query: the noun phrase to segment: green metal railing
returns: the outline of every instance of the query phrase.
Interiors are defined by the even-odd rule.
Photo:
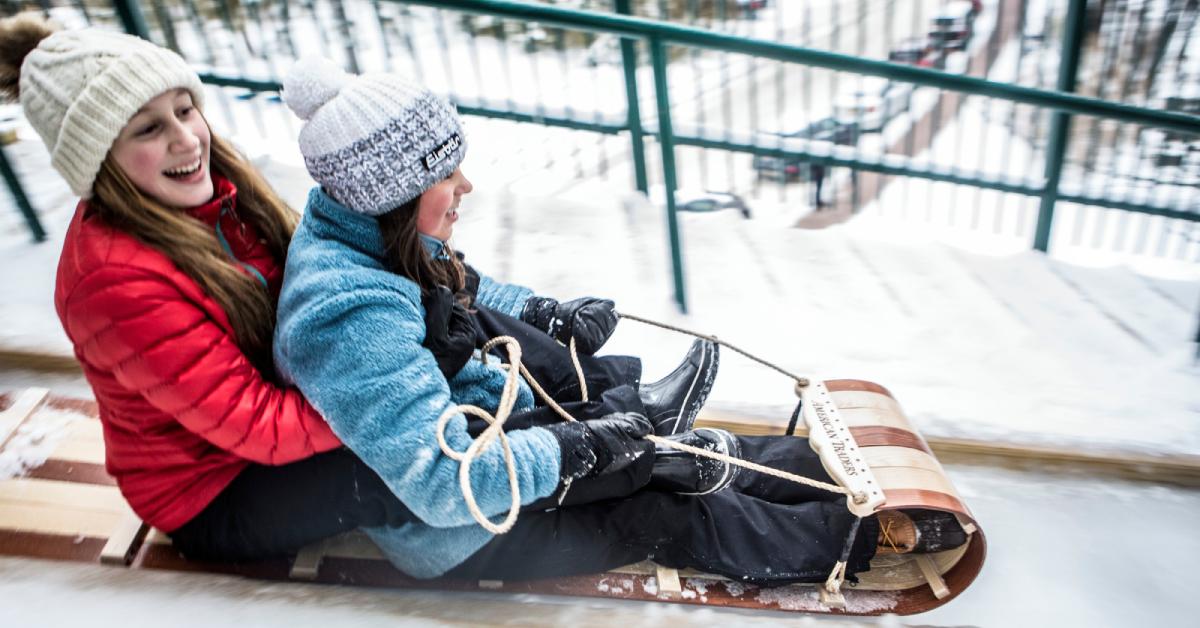
[[[1062,183],[1067,151],[1072,141],[1072,123],[1079,115],[1089,122],[1110,121],[1162,130],[1194,139],[1200,128],[1200,117],[1115,101],[1073,94],[1085,37],[1086,0],[1069,0],[1063,23],[1055,90],[870,59],[785,41],[768,41],[632,15],[637,8],[631,0],[596,1],[593,6],[611,6],[612,12],[499,0],[371,0],[383,31],[382,5],[418,5],[463,14],[492,16],[512,22],[533,23],[570,32],[593,33],[619,37],[626,110],[614,112],[549,107],[465,96],[456,98],[461,113],[613,136],[628,136],[635,186],[645,192],[649,185],[646,139],[657,140],[663,181],[676,301],[686,310],[683,255],[675,208],[677,146],[771,157],[781,157],[865,172],[950,183],[1035,198],[1040,203],[1033,247],[1048,250],[1056,205],[1063,202],[1116,209],[1192,222],[1200,220],[1200,197],[1183,195],[1176,203],[1155,202],[1114,193],[1105,186],[1098,193],[1081,186],[1067,190]],[[1012,177],[927,162],[906,154],[864,154],[860,149],[767,134],[754,129],[707,128],[673,119],[668,73],[673,49],[714,51],[830,71],[870,76],[1004,102],[1051,111],[1043,170],[1038,176]],[[175,40],[163,2],[154,0],[154,20],[149,23],[137,0],[116,0],[114,13],[126,31],[169,44]],[[229,64],[202,72],[202,78],[210,84],[259,92],[278,91],[278,80],[247,75],[238,61],[235,73]],[[317,30],[325,47],[325,30],[342,41],[347,67],[359,66],[342,2],[331,0],[336,11],[336,27]],[[637,47],[649,50],[655,112],[643,117],[644,101],[639,97]],[[243,0],[243,11],[265,11],[261,0]],[[224,0],[219,0],[228,30],[235,28]],[[214,66],[212,44],[205,40],[206,65]],[[192,0],[185,0],[193,22],[199,21]],[[287,26],[289,2],[277,5]],[[303,0],[299,4],[316,16],[313,0]],[[1024,0],[1000,0],[1025,9]],[[859,2],[859,15],[866,14],[865,3]],[[726,3],[720,2],[717,9],[723,17]],[[1025,28],[1024,14],[1017,29]]]

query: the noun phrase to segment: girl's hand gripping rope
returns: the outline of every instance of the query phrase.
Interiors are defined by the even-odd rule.
[[[592,355],[604,344],[614,331],[619,319],[614,302],[610,300],[586,297],[562,303],[552,298],[540,297],[532,297],[527,301],[521,316],[521,320],[543,331],[564,344],[569,344],[573,337],[578,351],[586,355]]]

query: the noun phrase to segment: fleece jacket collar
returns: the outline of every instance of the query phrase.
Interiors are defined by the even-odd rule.
[[[385,248],[381,231],[377,219],[354,211],[339,203],[317,186],[310,191],[307,217],[312,219],[308,226],[318,238],[340,242],[379,261],[383,261],[385,257]]]
[[[450,257],[446,243],[434,237],[424,234],[418,233],[420,240],[433,259],[438,260],[449,260]]]

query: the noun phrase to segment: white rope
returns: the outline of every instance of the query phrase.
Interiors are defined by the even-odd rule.
[[[807,486],[840,494],[848,494],[847,489],[837,485],[822,482],[738,458],[673,441],[653,434],[648,434],[644,438],[654,443],[683,451],[695,455],[717,460],[722,462]]]
[[[515,524],[520,507],[520,492],[514,458],[507,437],[503,431],[503,425],[508,418],[516,400],[518,369],[509,368],[495,417],[477,406],[464,404],[448,407],[439,418],[436,425],[436,435],[439,446],[446,455],[460,462],[459,473],[459,482],[469,512],[480,525],[494,534],[505,534]],[[474,460],[485,452],[497,438],[503,447],[510,488],[511,500],[509,511],[501,523],[495,524],[480,510],[474,496],[470,481],[470,469]],[[445,439],[444,430],[449,420],[460,412],[480,417],[489,423],[488,427],[478,436],[464,452],[459,452],[450,447]],[[519,343],[513,337],[503,336],[491,340],[480,350],[484,357],[492,347],[502,343],[507,346],[510,365],[521,365],[521,351]]]

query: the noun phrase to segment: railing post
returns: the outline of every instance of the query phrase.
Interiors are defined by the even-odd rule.
[[[648,40],[653,68],[658,116],[659,140],[661,148],[667,218],[673,270],[675,298],[681,312],[687,314],[687,309],[682,254],[674,194],[677,187],[674,154],[674,138],[671,124],[667,74],[667,59],[665,45],[659,37],[653,37]]]
[[[129,34],[140,37],[149,41],[150,38],[148,26],[141,8],[137,0],[114,0],[113,5],[124,29]]]
[[[5,149],[0,145],[0,173],[8,187],[19,210],[22,214],[33,236],[35,242],[43,242],[46,238],[46,233],[22,188],[19,179],[8,161]]]
[[[644,141],[644,133],[641,122],[639,98],[636,74],[637,60],[635,41],[619,37],[627,98],[627,122],[630,134],[636,188],[644,194],[648,192],[648,185]],[[615,9],[618,14],[632,15],[631,0],[615,0]]]
[[[1034,249],[1044,252],[1048,251],[1053,219],[1072,115],[1058,110],[1053,115],[1045,158],[1045,178],[1035,235]],[[1060,57],[1057,91],[1074,93],[1081,49],[1085,33],[1084,25],[1086,0],[1070,0],[1064,26],[1064,36]]]

